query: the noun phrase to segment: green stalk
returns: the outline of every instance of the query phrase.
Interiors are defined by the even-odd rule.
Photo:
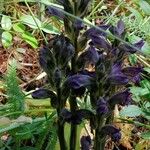
[[[39,3],[40,12],[39,13],[40,20],[43,22],[44,21],[45,11],[45,5],[41,3]]]
[[[30,7],[27,2],[27,0],[25,0],[25,3],[27,7],[28,8],[31,15],[39,30],[44,39],[45,43],[48,44],[48,42],[43,32],[36,21],[35,17]]]

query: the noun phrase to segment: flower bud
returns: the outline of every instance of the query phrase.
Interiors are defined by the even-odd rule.
[[[129,89],[126,90],[122,92],[120,92],[114,95],[109,99],[109,103],[112,108],[117,104],[119,104],[123,106],[128,105],[131,100],[131,95],[129,91]]]
[[[54,72],[53,77],[54,83],[57,88],[60,86],[62,77],[61,72],[62,71],[58,68],[56,68]]]
[[[98,115],[104,115],[108,114],[109,110],[108,106],[107,101],[102,98],[100,98],[97,102],[97,104],[96,111]]]
[[[40,50],[39,57],[39,62],[43,70],[50,76],[51,76],[53,71],[55,67],[55,61],[53,55],[51,51],[48,47],[44,46],[46,47],[44,47]]]
[[[58,66],[65,67],[67,65],[68,61],[70,61],[74,54],[75,50],[74,46],[72,44],[68,38],[63,35],[58,35],[60,36],[56,36],[54,39],[53,46],[53,50],[55,57],[57,65]]]
[[[87,51],[83,52],[78,58],[77,63],[79,68],[85,68],[87,66],[91,65],[95,65],[97,62],[99,58],[99,55],[97,51],[94,46],[90,46]]]
[[[82,136],[80,141],[81,143],[81,150],[90,150],[90,149],[92,142],[91,137],[89,136]]]
[[[100,134],[103,138],[103,136],[107,136],[107,135],[111,136],[111,138],[114,142],[118,142],[121,138],[121,135],[120,130],[115,127],[116,126],[110,125],[106,125],[103,127],[102,128],[100,132]]]
[[[110,75],[108,77],[108,82],[114,85],[123,85],[128,83],[129,82],[128,77],[124,74],[122,72],[121,67],[121,63],[119,62],[120,63],[115,63],[112,67],[112,69]]]

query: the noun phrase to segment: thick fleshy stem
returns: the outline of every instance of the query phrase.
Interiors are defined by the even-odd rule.
[[[105,141],[106,143],[105,137],[100,137],[100,135],[99,134],[101,129],[104,124],[104,118],[97,115],[97,126],[95,132],[94,148],[94,150],[104,150],[105,146]]]
[[[99,134],[101,129],[105,124],[106,122],[104,117],[102,116],[97,115],[96,118],[97,125],[95,131],[95,135],[94,146],[94,150],[104,150],[106,141],[105,137],[101,137]],[[98,88],[98,97],[101,97],[102,96],[104,92],[102,86],[103,88],[103,84],[101,83],[99,83]]]
[[[114,106],[112,109],[111,107],[111,111],[109,116],[106,121],[106,124],[111,124],[112,123],[114,119],[114,113],[113,112],[115,108]],[[111,97],[112,94],[115,93],[116,89],[115,87],[111,87],[110,93],[109,96]]]
[[[99,135],[97,130],[96,130],[94,144],[94,150],[104,150],[105,148],[105,141],[106,143],[105,139],[100,139]]]
[[[76,61],[78,54],[78,34],[80,34],[76,31],[73,31],[72,36],[73,41],[75,49],[75,54],[71,61],[71,65],[72,73],[76,73]],[[77,134],[77,125],[71,124],[70,135],[70,150],[76,150]],[[77,107],[76,96],[72,95],[70,97],[70,109],[73,114],[77,109]],[[76,0],[72,1],[74,2],[74,14],[76,17],[77,13],[77,2]]]
[[[76,145],[77,133],[77,125],[73,124],[71,124],[70,135],[70,150],[75,150],[76,149]],[[72,113],[77,109],[76,97],[72,95],[71,94],[70,101],[70,109]]]
[[[64,133],[64,123],[63,125],[60,121],[60,119],[58,119],[57,126],[57,132],[59,140],[60,146],[60,150],[67,150],[67,146]],[[57,94],[59,105],[58,104],[59,108],[57,110],[58,118],[59,116],[61,111],[64,106],[63,105],[61,99],[61,89],[59,86],[57,89]]]
[[[71,124],[70,137],[70,150],[75,150],[76,149],[76,145],[77,133],[77,125]],[[77,108],[76,96],[72,95],[70,97],[70,109],[73,114],[76,110]],[[76,65],[77,51],[77,39],[74,41],[76,41],[75,44],[75,51],[76,49],[75,55],[72,59],[72,63],[71,61],[72,65],[72,72],[75,73],[76,73]]]
[[[57,131],[60,145],[60,150],[67,150],[67,145],[65,140],[64,131],[64,125],[61,124],[59,120],[58,120],[57,124],[58,126],[58,130]]]

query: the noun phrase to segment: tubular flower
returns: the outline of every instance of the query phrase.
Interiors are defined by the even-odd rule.
[[[115,106],[115,104],[119,104],[123,106],[128,105],[130,103],[131,99],[131,92],[130,94],[129,89],[128,89],[124,91],[116,94],[111,97],[108,102],[112,108],[113,107]]]
[[[106,36],[106,32],[105,34],[104,32],[94,28],[93,26],[92,28],[88,29],[84,34],[85,36],[91,39],[93,38],[91,37],[96,35],[99,36]],[[105,31],[111,26],[109,25],[102,25],[98,26],[99,28]]]
[[[119,20],[116,27],[113,26],[109,28],[109,29],[112,34],[121,38],[123,38],[125,29],[125,25],[123,21],[121,20]]]
[[[107,100],[105,100],[102,98],[100,98],[97,102],[97,104],[96,111],[98,115],[105,115],[109,112],[108,105],[106,101]]]
[[[102,36],[93,35],[91,39],[93,44],[97,47],[101,49],[101,48],[105,50],[111,50],[111,46],[110,43],[106,40],[108,39],[106,39]]]
[[[78,89],[82,87],[89,88],[91,87],[92,81],[93,78],[87,75],[77,74],[75,75],[70,76],[66,82],[69,87],[69,88],[74,89]]]
[[[74,112],[70,112],[69,110],[65,109],[63,109],[60,114],[60,118],[61,117],[63,121],[73,124],[77,124],[76,125],[81,123],[83,119],[91,119],[89,118],[93,117],[93,113],[90,111],[85,109],[81,109]]]
[[[121,67],[121,63],[120,62],[115,64],[112,66],[112,69],[110,75],[108,77],[108,82],[112,83],[110,84],[119,85],[123,85],[128,83],[129,82],[128,77],[124,74],[122,72]]]
[[[143,47],[144,43],[143,39],[142,41],[141,39],[140,41],[132,45],[133,47],[130,46],[126,44],[121,44],[118,48],[123,51],[128,52],[132,54],[136,52],[137,50],[135,49],[139,49],[139,50]],[[134,49],[134,47],[135,47],[135,48]]]
[[[90,149],[92,142],[91,137],[89,136],[82,136],[80,141],[81,145],[81,150],[90,150]]]
[[[128,77],[133,83],[137,83],[138,84],[140,82],[141,78],[140,74],[142,73],[143,69],[144,68],[138,67],[127,67],[122,70],[122,71],[127,77],[128,75]]]
[[[114,142],[118,142],[121,138],[121,136],[120,129],[117,129],[115,126],[111,125],[105,125],[104,128],[103,126],[100,132],[100,133],[102,137],[108,135],[109,135]]]
[[[99,55],[94,46],[91,45],[88,49],[88,50],[82,53],[79,57],[77,61],[79,68],[83,68],[87,65],[95,65],[97,62],[99,58]]]
[[[55,66],[55,62],[53,56],[53,55],[49,48],[45,46],[45,47],[42,48],[39,53],[39,62],[43,70],[48,74],[52,74],[52,70],[53,71]]]
[[[50,98],[51,102],[51,106],[55,108],[58,106],[58,100],[56,95],[53,91],[46,89],[41,89],[43,88],[39,89],[35,91],[31,94],[34,99],[43,99]]]
[[[51,6],[49,6],[48,8],[48,12],[51,13],[49,14],[55,16],[62,20],[62,18],[63,20],[65,16],[62,12],[62,9],[57,7]]]
[[[47,89],[41,89],[43,88],[37,90],[33,92],[32,93],[32,97],[36,99],[44,99],[52,97],[50,96],[55,96],[55,94],[51,91]]]
[[[75,49],[74,48],[74,47],[68,38],[63,35],[59,35],[57,36],[53,39],[53,43],[52,47],[53,49],[53,53],[54,53],[57,65],[59,65],[63,67],[67,65],[65,64],[69,63],[67,62],[70,61],[74,54]]]
[[[79,20],[75,20],[74,24],[73,25],[76,30],[81,30],[85,27],[84,26],[83,22]]]

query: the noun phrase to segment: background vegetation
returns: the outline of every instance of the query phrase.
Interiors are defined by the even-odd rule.
[[[38,55],[39,49],[44,43],[55,35],[64,31],[64,24],[59,18],[49,14],[47,7],[52,6],[63,7],[54,0],[0,0],[0,33],[1,37],[0,48],[0,138],[0,150],[27,150],[41,150],[43,149],[48,150],[59,149],[58,139],[55,126],[57,117],[56,112],[51,106],[48,99],[36,100],[31,97],[31,93],[36,89],[42,86],[47,87],[49,86],[45,83],[46,79],[46,75],[39,66],[38,59]],[[93,0],[91,9],[84,21],[87,27],[91,24],[95,26],[104,23],[116,25],[119,20],[122,19],[126,26],[126,39],[133,44],[143,38],[145,42],[140,53],[132,54],[126,58],[125,66],[130,66],[134,65],[143,67],[144,71],[142,75],[142,79],[138,85],[133,85],[130,88],[133,100],[131,105],[123,107],[119,106],[115,111],[115,115],[114,124],[120,128],[123,136],[118,145],[117,145],[110,140],[107,143],[106,149],[132,149],[139,150],[150,149],[150,78],[150,4],[149,0]],[[86,121],[80,125],[77,134],[81,136],[90,131]],[[87,100],[86,105],[79,98],[78,103],[81,109],[85,107],[90,109],[90,105]],[[69,125],[65,129],[65,137],[70,136]],[[77,150],[80,148],[79,138],[78,140]]]

